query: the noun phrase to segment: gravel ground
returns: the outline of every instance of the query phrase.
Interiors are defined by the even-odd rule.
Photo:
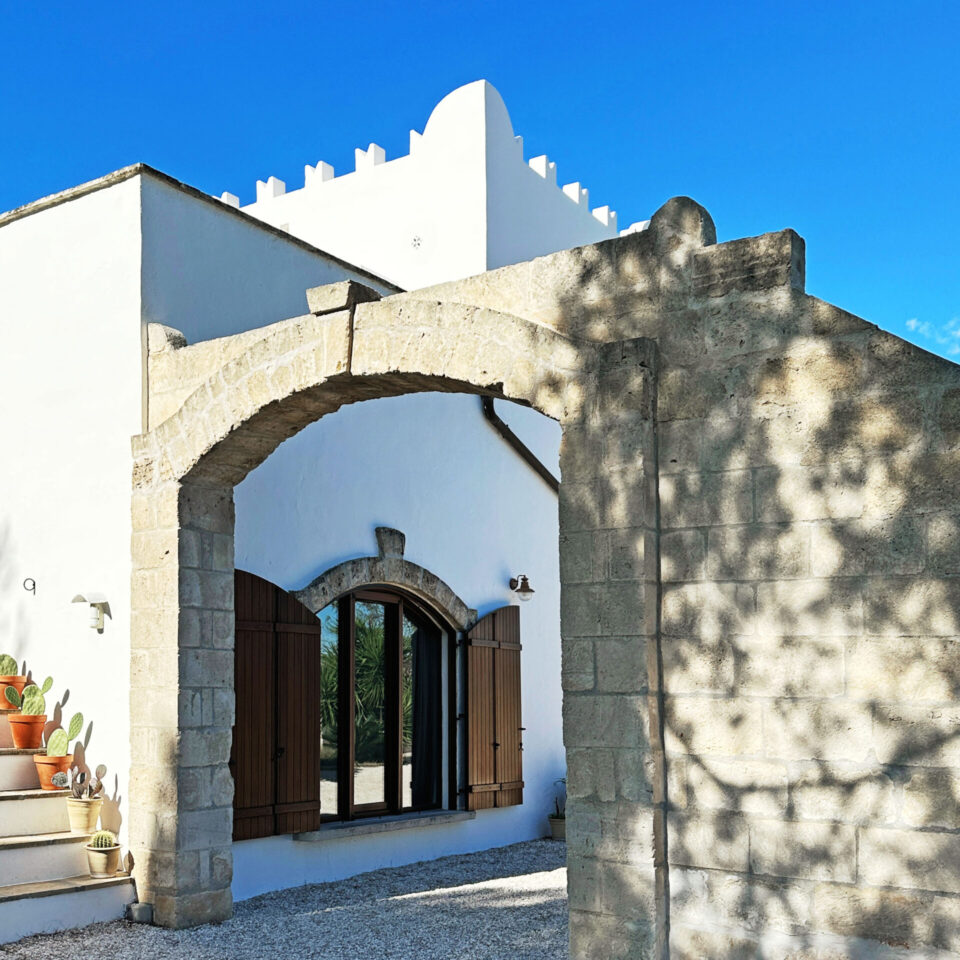
[[[232,920],[184,931],[171,931],[119,921],[70,932],[28,938],[0,948],[2,960],[87,960],[92,957],[138,960],[261,960],[265,957],[368,960],[568,960],[565,844],[539,840],[472,854],[376,871],[338,882],[300,887],[265,895],[238,903]]]

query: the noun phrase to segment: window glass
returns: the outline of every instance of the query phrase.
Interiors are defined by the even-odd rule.
[[[381,804],[386,801],[385,787],[386,749],[386,687],[385,612],[383,604],[359,600],[355,603],[354,680],[355,712],[354,783],[354,805]]]
[[[403,632],[402,704],[403,708],[403,808],[427,809],[439,806],[442,798],[442,653],[438,631],[424,628],[404,615]]]
[[[318,614],[321,625],[321,664],[320,687],[321,713],[321,816],[338,815],[338,730],[338,711],[339,627],[338,604],[335,600]]]

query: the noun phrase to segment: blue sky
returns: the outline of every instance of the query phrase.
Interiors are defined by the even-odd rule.
[[[146,4],[0,2],[0,209],[7,209],[140,160],[214,194],[227,189],[250,201],[256,179],[273,174],[298,187],[304,163],[324,159],[344,173],[352,168],[352,149],[376,140],[391,157],[407,152],[409,128],[421,128],[436,100],[461,83],[485,77],[501,91],[529,157],[546,152],[557,162],[560,182],[581,180],[595,205],[610,203],[624,224],[647,217],[671,195],[689,194],[711,210],[721,240],[792,226],[807,240],[807,290],[924,346],[960,361],[960,162],[960,3],[604,3],[429,2],[303,3],[289,0]]]

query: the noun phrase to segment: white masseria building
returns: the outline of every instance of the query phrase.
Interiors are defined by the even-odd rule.
[[[346,406],[288,440],[236,488],[236,702],[233,897],[240,900],[266,891],[543,836],[563,770],[556,475],[560,426],[530,410],[468,396],[419,394]],[[257,184],[253,203],[229,193],[215,199],[141,164],[0,215],[0,437],[0,646],[39,677],[55,677],[50,699],[85,714],[86,763],[109,766],[103,824],[125,834],[131,757],[130,725],[131,439],[163,415],[146,407],[147,346],[152,338],[193,344],[250,330],[305,313],[307,289],[351,279],[384,294],[428,286],[617,235],[616,215],[606,207],[592,210],[580,183],[558,186],[556,166],[544,156],[527,161],[500,95],[480,80],[448,94],[410,141],[410,154],[390,160],[376,143],[356,152],[356,170],[337,174],[326,162],[306,167],[304,186],[289,190],[273,176]],[[130,880],[83,886],[69,879],[87,873],[81,844],[63,837],[60,807],[36,795],[32,763],[11,751],[5,719],[0,723],[0,941],[121,915],[136,893]],[[464,720],[464,634],[497,620],[522,647],[499,694],[519,720],[512,771],[492,792],[471,794]],[[89,628],[87,604],[70,601],[94,593],[105,595],[110,611],[102,632]],[[523,573],[536,593],[522,606],[509,582]]]

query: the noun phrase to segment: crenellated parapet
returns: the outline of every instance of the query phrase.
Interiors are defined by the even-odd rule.
[[[522,204],[517,213],[542,232],[552,229],[545,224],[561,223],[565,225],[555,250],[617,236],[618,224],[616,211],[606,204],[590,208],[590,190],[578,181],[558,184],[556,163],[543,154],[525,161],[523,137],[516,135],[502,99],[484,80],[456,89],[435,107],[422,131],[410,130],[409,153],[388,160],[384,148],[375,143],[354,150],[354,170],[338,175],[328,162],[305,166],[303,187],[288,191],[284,182],[273,175],[256,183],[255,201],[245,209],[269,222],[289,222],[292,233],[298,230],[289,213],[301,196],[304,203],[322,203],[325,190],[338,199],[351,190],[362,192],[370,177],[383,177],[389,181],[389,189],[412,196],[421,188],[425,194],[420,207],[428,217],[431,203],[446,209],[457,206],[442,191],[449,184],[463,196],[480,195],[469,178],[472,174],[489,177],[487,197],[512,209],[516,197],[532,197],[527,211]],[[535,174],[556,192],[547,194],[530,174]],[[366,216],[360,196],[354,214],[359,220]],[[232,193],[220,198],[231,205],[239,205]],[[633,223],[626,232],[635,232],[644,226]],[[543,253],[543,242],[528,253]],[[496,169],[496,179],[488,171]],[[471,226],[463,224],[466,234]]]

